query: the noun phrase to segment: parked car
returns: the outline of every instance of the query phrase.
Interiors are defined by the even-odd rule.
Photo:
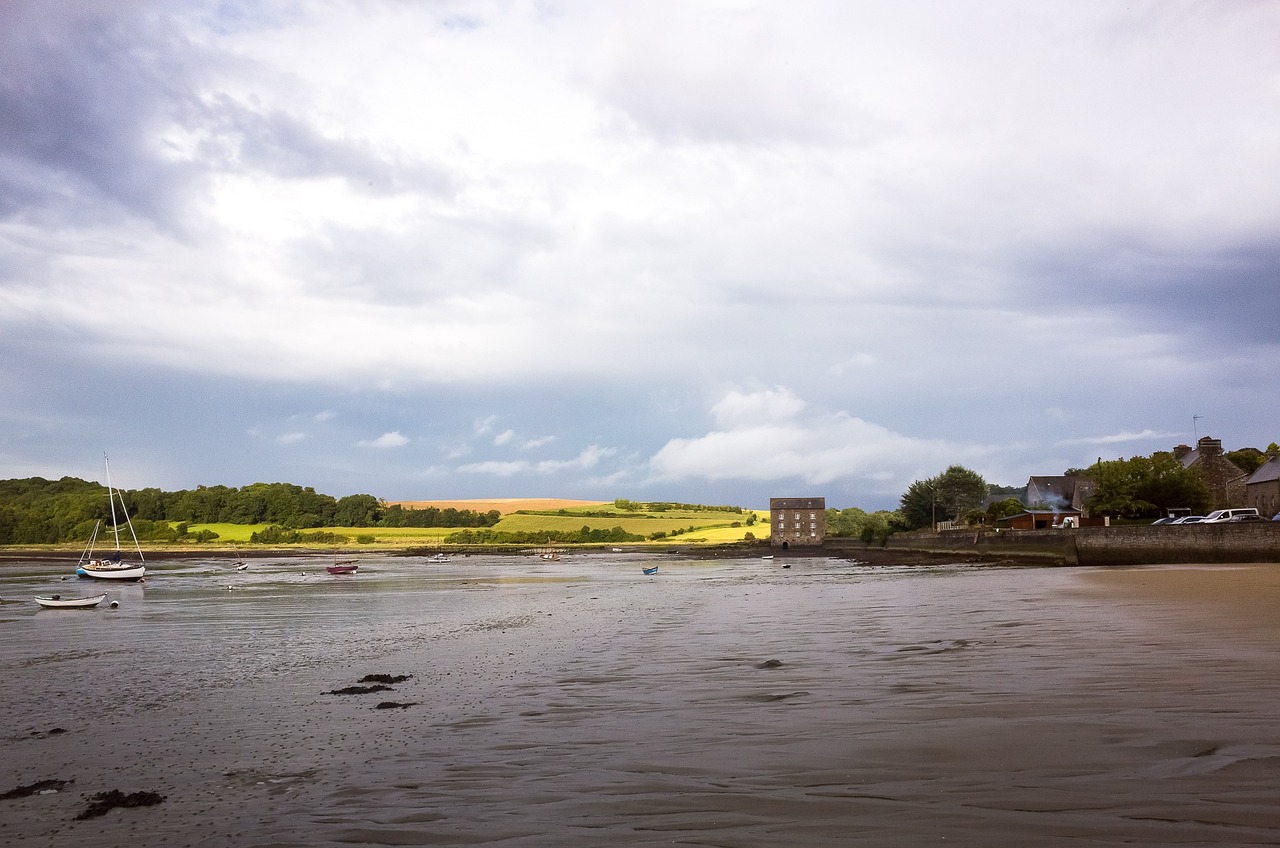
[[[1170,524],[1187,524],[1200,523],[1204,522],[1205,518],[1204,516],[1193,515],[1191,516],[1185,516],[1171,520]]]
[[[1176,519],[1169,517],[1163,517],[1151,522],[1151,526],[1162,525],[1176,523]]]
[[[1232,508],[1230,509],[1223,509],[1212,512],[1204,519],[1204,523],[1217,523],[1232,521],[1236,516],[1247,515],[1260,516],[1256,508]]]
[[[1264,521],[1263,517],[1255,513],[1256,514],[1244,514],[1231,517],[1228,521],[1232,523],[1243,522]]]

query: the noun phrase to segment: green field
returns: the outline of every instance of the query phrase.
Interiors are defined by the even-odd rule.
[[[751,532],[758,538],[766,538],[769,531],[768,512],[756,511],[757,524],[746,526],[747,513],[693,510],[672,510],[639,515],[619,513],[606,507],[592,506],[545,512],[519,512],[506,515],[491,529],[500,532],[572,532],[587,527],[606,530],[619,526],[629,533],[643,536],[648,540],[654,533],[665,533],[664,537],[647,543],[653,544],[690,543],[724,543],[742,541],[746,533]],[[370,545],[382,548],[433,547],[442,545],[446,537],[456,532],[460,528],[419,528],[335,527],[300,531],[304,533],[325,532],[347,537],[347,545]],[[188,533],[195,534],[207,529],[219,535],[217,539],[197,545],[213,549],[235,545],[249,546],[251,534],[267,529],[267,525],[217,524],[189,524]],[[296,547],[315,547],[315,543],[301,543]],[[592,512],[609,513],[602,515],[588,515]]]

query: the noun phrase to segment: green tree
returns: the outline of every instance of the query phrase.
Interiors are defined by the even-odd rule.
[[[1247,447],[1236,450],[1225,452],[1225,457],[1247,474],[1251,474],[1267,461],[1268,456],[1262,451],[1252,447]]]
[[[1024,512],[1026,508],[1022,501],[1016,498],[1008,498],[1001,500],[995,501],[988,505],[985,511],[986,520],[988,524],[993,524],[1001,519]]]
[[[1171,452],[1157,452],[1149,456],[1096,462],[1085,474],[1094,482],[1093,492],[1085,504],[1090,513],[1118,517],[1152,517],[1168,507],[1189,507],[1195,511],[1202,511],[1207,508],[1210,498],[1210,489],[1198,468],[1186,468]]]
[[[380,502],[374,496],[366,494],[358,494],[344,497],[338,500],[334,521],[336,526],[349,527],[359,527],[374,526],[380,517]]]
[[[913,482],[900,500],[900,514],[909,529],[931,527],[937,522],[954,520],[970,512],[981,508],[987,496],[988,486],[985,480],[975,472],[960,465],[953,465],[937,477]]]

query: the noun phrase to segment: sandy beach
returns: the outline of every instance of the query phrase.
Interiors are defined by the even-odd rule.
[[[414,558],[367,557],[354,577],[327,576],[322,558],[284,557],[256,563],[240,574],[215,561],[157,563],[144,585],[106,586],[118,608],[37,612],[32,594],[102,591],[102,584],[63,580],[66,565],[5,563],[1,581],[0,621],[4,752],[0,792],[57,780],[62,788],[0,800],[0,846],[700,845],[745,846],[860,844],[882,846],[1272,845],[1280,842],[1276,781],[1280,768],[1280,565],[1086,569],[867,566],[834,559],[701,561],[607,553],[547,563],[512,557],[471,557],[436,566]],[[78,820],[92,796],[108,791],[157,793],[164,801]],[[406,677],[381,691],[337,695],[370,674]]]

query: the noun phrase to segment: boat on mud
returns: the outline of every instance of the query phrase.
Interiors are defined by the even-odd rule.
[[[71,598],[65,598],[60,595],[44,596],[36,596],[35,600],[42,608],[55,609],[86,609],[95,607],[107,598],[105,593],[94,596]]]
[[[142,580],[145,576],[145,561],[121,492],[112,485],[108,458],[104,453],[104,463],[106,470],[106,482],[114,539],[114,551],[102,556],[95,556],[94,549],[101,527],[101,520],[96,523],[90,539],[77,565],[76,574],[82,577],[130,581]],[[123,558],[120,541],[119,520],[121,515],[132,538],[138,557],[138,562],[126,562]],[[117,514],[117,501],[120,506]]]

